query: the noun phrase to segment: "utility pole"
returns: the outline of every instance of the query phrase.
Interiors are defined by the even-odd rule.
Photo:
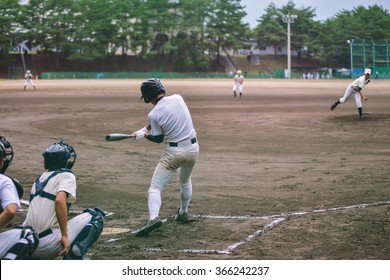
[[[283,22],[287,23],[287,56],[288,74],[288,78],[291,79],[291,40],[290,27],[291,23],[295,23],[294,22],[297,17],[297,15],[292,15],[289,13],[283,16]]]

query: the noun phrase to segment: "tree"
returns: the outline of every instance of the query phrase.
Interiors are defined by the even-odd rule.
[[[288,3],[280,8],[277,8],[275,4],[271,3],[265,10],[265,14],[260,18],[259,23],[255,29],[256,31],[256,39],[258,47],[261,48],[272,45],[275,50],[275,54],[277,54],[277,48],[287,44],[287,25],[283,20],[284,16],[288,14],[298,16],[291,25],[291,44],[300,58],[304,54],[310,56],[314,55],[319,49],[318,43],[320,43],[315,39],[320,31],[320,26],[319,22],[314,21],[315,11],[312,7],[304,7],[300,9],[296,9],[293,1],[289,1]]]
[[[322,31],[320,35],[320,39],[322,43],[322,47],[321,56],[330,63],[338,61],[345,63],[347,63],[349,59],[349,47],[346,40],[353,39],[377,40],[384,39],[390,39],[390,17],[389,12],[385,10],[380,6],[375,5],[367,7],[359,6],[350,11],[346,10],[342,10],[336,14],[333,18],[326,20],[322,26]]]
[[[17,40],[20,30],[20,26],[19,22],[21,22],[23,17],[22,14],[22,6],[20,5],[20,1],[10,0],[0,0],[0,52],[7,51],[11,48],[11,42]]]
[[[218,0],[214,1],[214,5],[211,13],[209,22],[207,24],[207,31],[210,41],[213,43],[209,53],[216,53],[217,61],[221,50],[231,49],[236,50],[243,47],[243,43],[248,39],[244,36],[248,34],[249,26],[243,23],[243,18],[246,14],[246,13],[240,3],[240,0]]]

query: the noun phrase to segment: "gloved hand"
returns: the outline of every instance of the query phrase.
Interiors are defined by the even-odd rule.
[[[148,132],[148,131],[147,127],[145,127],[141,129],[132,133],[133,137],[132,139],[136,140],[137,141],[144,137],[146,132]]]

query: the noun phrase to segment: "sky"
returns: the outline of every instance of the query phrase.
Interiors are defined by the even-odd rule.
[[[363,1],[359,0],[293,0],[294,4],[297,9],[306,8],[310,6],[315,9],[316,17],[313,19],[317,20],[322,21],[332,17],[338,12],[342,10],[352,10],[357,7],[360,6],[368,7],[376,4],[383,7],[386,10],[390,12],[390,0],[367,0]],[[288,0],[241,0],[241,5],[246,6],[245,10],[247,15],[244,19],[244,23],[249,23],[250,27],[253,28],[258,24],[257,20],[259,19],[264,12],[266,7],[272,2],[276,5],[277,8],[280,8],[288,3]]]

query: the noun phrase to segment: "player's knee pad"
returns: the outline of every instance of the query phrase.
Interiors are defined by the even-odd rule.
[[[38,234],[35,231],[32,227],[25,226],[21,226],[16,228],[21,229],[20,240],[13,246],[10,249],[5,256],[4,259],[21,260],[29,259],[38,246],[39,242]]]
[[[105,215],[103,211],[97,208],[91,209],[93,208],[88,208],[83,212],[89,212],[92,216],[90,222],[86,224],[79,234],[77,235],[76,239],[72,242],[71,247],[65,259],[82,259],[82,258],[92,246],[95,242],[100,236],[103,230],[104,223],[104,219]]]

